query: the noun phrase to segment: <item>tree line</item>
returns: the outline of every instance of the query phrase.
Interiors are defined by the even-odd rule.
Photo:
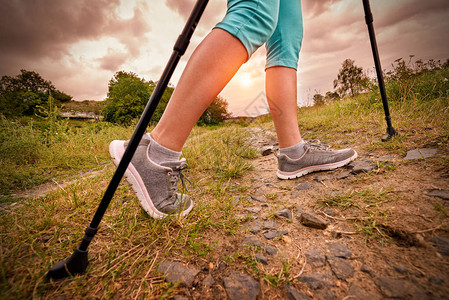
[[[345,97],[353,97],[361,93],[377,90],[378,88],[377,78],[370,78],[364,70],[356,65],[354,60],[349,59],[345,59],[340,68],[336,78],[333,82],[334,91],[328,91],[323,95],[319,93],[313,95],[313,105],[322,105],[326,103],[338,100]],[[413,60],[415,55],[410,55],[407,62],[402,57],[393,62],[391,70],[384,72],[384,78],[387,85],[387,93],[393,101],[400,96],[401,91],[398,91],[402,85],[396,83],[401,82],[412,81],[423,74],[449,68],[449,58],[444,64],[437,60],[431,59],[427,61],[421,59]]]

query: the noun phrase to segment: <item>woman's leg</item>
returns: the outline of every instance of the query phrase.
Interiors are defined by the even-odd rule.
[[[301,137],[298,125],[297,114],[297,73],[295,69],[287,67],[279,66],[266,69],[266,95],[277,134],[280,148],[286,148],[296,144],[301,141]]]
[[[151,133],[152,138],[163,146],[176,151],[180,151],[195,124],[204,111],[226,85],[246,60],[248,55],[246,50],[242,43],[235,37],[223,30],[219,29],[214,29],[203,41],[196,49],[192,55],[185,69],[162,117],[157,125]]]
[[[278,137],[279,144],[280,148],[287,148],[300,142],[301,138],[298,126],[297,115],[297,72],[296,72],[303,35],[302,23],[301,0],[281,0],[279,6],[279,13],[277,25],[272,35],[268,40],[266,44],[267,52],[266,75],[266,92],[268,101]]]

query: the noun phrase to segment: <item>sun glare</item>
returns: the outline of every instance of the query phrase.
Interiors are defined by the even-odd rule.
[[[240,77],[239,82],[241,86],[245,88],[249,88],[252,84],[252,80],[250,75],[246,73],[243,73]]]

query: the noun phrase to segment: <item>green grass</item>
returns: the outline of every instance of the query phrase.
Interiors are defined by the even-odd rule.
[[[109,142],[114,139],[128,139],[132,132],[132,128],[121,127],[102,122],[98,123],[84,123],[81,127],[76,122],[74,126],[70,122],[63,120],[55,121],[51,130],[46,121],[30,119],[25,125],[18,121],[0,118],[0,195],[32,187],[50,181],[60,179],[93,169],[100,169],[111,162],[107,151]]]

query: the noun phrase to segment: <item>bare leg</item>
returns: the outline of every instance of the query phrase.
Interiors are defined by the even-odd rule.
[[[243,63],[247,60],[248,56],[246,49],[239,40],[224,30],[218,29],[214,29],[202,42],[196,49],[192,55],[185,69],[162,117],[158,124],[151,133],[152,138],[163,146],[175,151],[181,151],[181,150],[193,127],[204,111],[212,102],[220,92],[232,78]]]
[[[296,144],[301,141],[301,137],[298,126],[297,113],[297,73],[295,69],[284,67],[271,67],[266,70],[266,91],[268,102],[278,138],[280,148],[285,148]]]

